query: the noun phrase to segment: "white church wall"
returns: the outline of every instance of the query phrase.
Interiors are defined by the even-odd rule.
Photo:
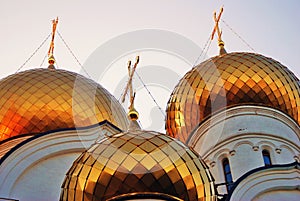
[[[276,163],[279,164],[285,164],[290,162],[290,158],[294,158],[294,160],[296,155],[297,155],[294,150],[289,147],[285,145],[282,145],[276,148],[275,149],[275,153],[276,157],[273,157],[276,159]]]
[[[294,201],[298,201],[300,193],[299,189],[300,185],[300,171],[299,166],[291,164],[290,166],[274,167],[269,169],[259,170],[247,176],[239,183],[237,185],[231,195],[229,200],[234,201],[238,200],[249,201],[268,201],[266,200],[279,201],[285,200]]]
[[[294,162],[299,155],[300,151],[299,146],[300,131],[299,126],[295,121],[285,114],[277,110],[271,108],[256,106],[239,106],[234,108],[231,108],[212,117],[205,122],[201,124],[199,128],[194,132],[188,143],[194,150],[200,154],[209,167],[217,183],[221,184],[225,182],[222,162],[225,157],[228,158],[231,169],[231,172],[234,182],[243,175],[253,169],[265,166],[262,153],[263,150],[268,150],[272,164],[285,164]],[[219,193],[227,193],[226,186],[218,186]]]
[[[74,150],[74,153],[63,153],[41,159],[41,161],[36,161],[36,163],[26,169],[19,177],[14,183],[9,194],[11,198],[27,201],[41,200],[45,201],[49,201],[58,200],[58,196],[60,193],[62,187],[58,184],[62,184],[65,174],[68,170],[73,162],[80,154],[80,152]],[[48,175],[46,180],[43,175]],[[59,185],[52,185],[57,184]]]
[[[230,160],[232,175],[234,181],[238,179],[241,176],[246,173],[250,170],[264,165],[261,154],[258,152],[254,152],[252,148],[249,144],[241,144],[235,148],[235,154],[230,157]]]
[[[121,132],[107,123],[105,123],[100,126],[98,126],[81,130],[73,130],[54,132],[31,139],[7,156],[4,161],[0,164],[0,193],[1,197],[26,201],[41,200],[42,197],[44,201],[51,200],[58,200],[60,195],[61,187],[62,183],[67,172],[76,158],[85,150],[91,146],[97,139],[101,138],[105,135]]]
[[[299,144],[300,133],[298,124],[290,117],[278,110],[266,107],[256,106],[239,106],[230,108],[211,117],[201,124],[193,134],[187,144],[200,152],[198,153],[203,157],[209,154],[209,152],[225,140],[234,140],[239,137],[251,133],[269,137],[269,139],[275,138],[284,139],[285,141],[289,141],[295,144]]]
[[[271,191],[264,192],[260,194],[253,199],[253,201],[299,201],[300,195],[300,190],[296,189],[292,190],[286,189],[275,189]]]

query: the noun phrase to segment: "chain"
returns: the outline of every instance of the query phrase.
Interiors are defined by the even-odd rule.
[[[209,43],[204,55],[207,55],[209,49],[212,42],[212,40],[209,40]]]
[[[19,72],[29,61],[39,50],[45,43],[51,35],[50,33],[38,47],[31,55],[17,70],[15,73]]]
[[[139,79],[150,96],[154,102],[161,112],[164,118],[165,118],[165,114],[162,109],[157,102],[154,97],[151,93],[147,86],[146,85],[141,78],[137,72],[136,73],[136,74]]]
[[[153,101],[159,109],[161,113],[163,116],[164,118],[165,116],[165,114],[162,109],[157,102],[154,97],[151,93],[147,86],[137,72],[135,72],[135,73],[139,79],[143,86],[146,90],[150,96]],[[118,100],[120,103],[120,99],[124,96],[124,92],[126,87],[124,87],[124,89],[120,96]]]
[[[43,59],[41,64],[40,65],[41,68],[44,63],[45,59],[46,59],[48,54],[46,54]]]
[[[254,52],[257,52],[254,50],[255,49],[251,47],[250,44],[245,41],[238,33],[234,31],[232,27],[230,27],[222,18],[222,21],[235,35],[244,43]]]
[[[59,31],[57,31],[58,34],[61,39],[66,47],[69,51],[70,53],[74,58],[78,64],[83,70],[88,77],[91,78],[91,77],[88,72],[87,72],[83,66],[80,62],[79,60],[75,55],[71,49],[63,38]]]
[[[195,61],[192,67],[195,67],[203,54],[204,51],[207,47],[207,45],[209,50],[210,45],[211,41],[210,37],[211,39],[211,35],[210,35],[204,46],[204,47],[199,55]],[[208,45],[208,43],[209,45],[209,47]],[[208,50],[206,52],[207,53]]]

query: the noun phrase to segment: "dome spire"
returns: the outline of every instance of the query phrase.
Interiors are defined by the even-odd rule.
[[[55,61],[55,59],[53,55],[54,47],[54,41],[56,29],[58,22],[58,16],[57,18],[52,20],[52,37],[48,53],[48,61],[49,65],[48,68],[51,69],[55,69],[54,65]]]
[[[132,68],[131,63],[131,62],[129,59],[128,64],[128,76],[129,76],[127,84],[122,98],[122,102],[123,104],[125,100],[125,96],[127,95],[129,89],[130,102],[128,114],[128,116],[130,120],[129,130],[136,130],[140,129],[140,127],[137,122],[136,120],[137,120],[139,115],[137,111],[134,107],[135,94],[136,94],[133,90],[132,82],[133,76],[135,72],[137,65],[139,62],[139,55],[138,57],[137,55],[135,64],[134,64]]]
[[[221,7],[220,12],[217,17],[216,12],[214,12],[214,16],[215,26],[211,35],[211,40],[213,40],[215,33],[217,30],[218,38],[218,44],[220,48],[219,55],[227,54],[227,53],[224,47],[225,44],[224,43],[222,40],[221,35],[222,37],[222,32],[219,27],[219,23],[221,16],[223,12],[223,7]]]

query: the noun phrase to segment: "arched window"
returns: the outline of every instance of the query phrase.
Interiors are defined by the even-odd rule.
[[[269,166],[272,165],[269,151],[265,150],[263,150],[262,153],[265,166]]]
[[[233,183],[231,171],[229,163],[229,161],[226,157],[223,161],[223,168],[224,172],[225,180],[227,184],[226,187],[227,187],[227,191],[229,191],[231,189],[232,181]]]

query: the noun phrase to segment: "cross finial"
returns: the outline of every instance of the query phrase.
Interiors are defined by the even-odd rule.
[[[218,44],[220,48],[220,55],[225,54],[227,53],[225,49],[224,48],[224,42],[222,40],[221,35],[222,37],[222,32],[219,27],[219,22],[221,18],[223,11],[223,7],[221,7],[220,12],[217,17],[216,11],[215,13],[214,11],[214,17],[215,25],[211,35],[211,40],[213,40],[215,34],[217,31],[218,37]]]
[[[50,64],[48,68],[54,68],[54,66],[53,66],[55,62],[55,60],[53,55],[54,47],[54,41],[56,29],[58,22],[58,16],[57,18],[52,20],[52,36],[49,49],[48,54],[48,63]]]
[[[126,95],[127,95],[129,89],[130,102],[129,111],[128,115],[132,121],[138,119],[138,113],[135,109],[134,106],[135,92],[133,92],[132,80],[138,63],[139,63],[139,56],[137,56],[136,59],[136,61],[133,67],[131,65],[131,61],[128,61],[128,76],[129,76],[127,84],[122,98],[122,102],[124,103]]]

